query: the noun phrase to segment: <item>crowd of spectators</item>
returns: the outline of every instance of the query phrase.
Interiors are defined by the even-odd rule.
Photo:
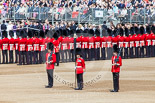
[[[41,14],[52,14],[53,12],[54,16],[54,19],[58,20],[59,19],[64,17],[64,14],[66,14],[70,15],[71,18],[74,12],[79,12],[83,15],[85,15],[89,10],[94,9],[104,9],[108,15],[108,17],[113,19],[114,20],[118,19],[119,16],[123,16],[124,17],[130,15],[129,9],[130,10],[132,10],[132,17],[129,18],[132,19],[144,19],[144,15],[147,16],[147,20],[151,20],[151,19],[155,18],[155,0],[0,0],[0,11],[1,17],[5,17],[8,11],[9,13],[15,10],[16,14],[18,14],[16,17],[20,15],[26,16],[26,17],[35,19],[38,15],[39,13],[39,9]]]
[[[56,22],[53,24],[47,20],[46,19],[44,23],[39,22],[35,22],[22,20],[20,21],[15,22],[17,23],[2,21],[4,22],[0,24],[0,34],[3,31],[8,31],[8,34],[11,29],[12,30],[15,32],[17,31],[15,30],[20,30],[25,29],[26,31],[31,29],[32,30],[36,31],[43,30],[46,34],[46,31],[55,30],[55,31],[60,29],[64,30],[63,29],[73,30],[74,32],[78,31],[76,30],[85,31],[86,28],[88,30],[93,29],[95,31],[96,29],[100,30],[100,36],[108,36],[108,35],[113,36],[122,35],[120,36],[127,35],[136,33],[139,34],[140,32],[140,28],[144,28],[144,33],[146,33],[146,29],[147,27],[151,29],[152,29],[153,32],[155,32],[155,23],[151,25],[149,24],[142,24],[140,25],[136,23],[134,24],[127,23],[123,24],[120,23],[116,25],[113,24],[113,22],[110,22],[110,26],[107,26],[106,21],[104,21],[102,25],[86,24],[77,24],[73,21],[67,22],[63,21],[59,22]],[[0,40],[2,37],[2,35],[0,35]],[[16,38],[16,35],[14,35],[14,38]],[[8,38],[10,38],[9,35],[8,36]]]

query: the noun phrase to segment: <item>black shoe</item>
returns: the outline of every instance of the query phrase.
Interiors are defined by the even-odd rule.
[[[52,88],[52,86],[45,86],[45,88]]]
[[[114,90],[110,90],[110,92],[119,92],[115,90]]]
[[[75,88],[75,90],[80,90],[80,88]]]
[[[75,88],[75,90],[82,90],[82,88]]]

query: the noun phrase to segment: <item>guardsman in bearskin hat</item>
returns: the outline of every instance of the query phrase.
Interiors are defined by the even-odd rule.
[[[18,51],[19,49],[19,65],[23,65],[21,64],[25,65],[26,57],[26,46],[27,36],[24,30],[21,30],[20,33],[20,38],[18,43],[19,47]]]
[[[110,60],[112,56],[112,32],[109,28],[107,31],[109,35],[106,37],[106,41],[107,45],[106,48],[107,46],[107,59],[109,59]]]
[[[69,61],[75,61],[74,57],[75,59],[74,50],[74,31],[72,30],[68,31],[70,32],[69,35],[70,35],[68,39],[68,43],[69,57]]]
[[[102,33],[103,35],[100,40],[101,48],[101,60],[105,60],[106,58],[106,54],[105,49],[106,51],[106,44],[107,46],[106,41],[106,37],[104,36],[107,36],[103,33],[105,33],[105,30],[102,30]]]
[[[20,33],[20,31],[18,29],[16,32],[16,36],[17,38],[15,40],[15,63],[18,63],[19,62],[18,58],[19,60],[19,52],[18,47],[19,47],[18,43],[20,38],[19,39]]]
[[[82,49],[78,48],[76,50],[76,68],[75,66],[76,71],[77,83],[78,88],[75,88],[75,90],[82,90],[83,88],[83,73],[86,71],[85,66],[85,62],[83,58],[82,59],[81,50]]]
[[[140,38],[139,36],[140,40],[140,55],[139,53],[140,57],[144,58],[144,53],[145,41],[144,42],[145,38],[145,33],[143,25],[140,27]]]
[[[82,32],[81,43],[81,49],[83,58],[86,62],[88,59],[88,55],[89,47],[88,49],[89,45],[89,38],[88,29],[85,29],[83,33]]]
[[[38,59],[39,55],[39,40],[38,35],[39,37],[38,31],[35,31],[35,34],[33,35],[35,35],[33,39],[33,64],[38,64],[39,62],[39,57]]]
[[[124,51],[124,57],[126,60],[129,56],[129,52],[128,54],[129,48],[129,40],[130,42],[129,37],[129,30],[130,29],[126,28],[125,29],[124,42],[123,41]]]
[[[7,31],[3,31],[2,34],[3,37],[2,42],[2,50],[3,60],[3,64],[8,64],[8,54],[7,50],[8,52],[8,47],[9,39],[7,37]]]
[[[54,48],[54,52],[56,55],[56,61],[58,67],[59,65],[59,57],[60,59],[59,50],[59,46],[60,42],[58,38],[58,33],[60,32],[56,31],[53,36],[54,40],[53,41]]]
[[[122,26],[123,24],[121,31],[119,32],[121,32],[119,36],[119,34],[117,35],[118,41],[118,47],[123,49],[123,45],[125,32],[125,27],[123,23]],[[121,56],[123,58],[124,58],[123,55],[123,51],[122,49],[120,57]]]
[[[93,52],[95,52],[94,45],[94,31],[95,30],[91,29],[89,31],[89,56],[88,57],[89,61],[94,60],[95,56],[94,58],[95,53]]]
[[[100,38],[101,40],[100,36],[100,32],[97,28],[95,31],[96,37],[94,38],[95,44],[95,60],[99,60],[100,58]]]
[[[133,58],[134,57],[133,53],[134,54],[133,50],[134,46],[134,35],[135,37],[134,32],[134,28],[132,26],[130,29],[130,33],[129,38],[130,42],[129,46],[130,44],[130,51],[129,49],[130,53],[130,58]]]
[[[135,48],[135,57],[138,58],[139,57],[139,53],[140,41],[140,36],[139,27],[136,26],[135,29],[135,35],[134,39],[135,45],[134,44]]]
[[[45,53],[45,48],[46,50],[45,45],[45,41],[44,37],[45,39],[45,34],[43,30],[41,30],[39,34],[39,64],[41,64],[45,62],[45,55],[44,57]]]
[[[68,44],[68,38],[66,38],[67,36],[67,32],[65,28],[62,32],[61,45],[61,55],[63,64],[65,62],[67,62],[67,51],[68,47],[67,42]],[[63,58],[66,57],[65,59]]]
[[[67,52],[69,59],[68,57],[69,60],[67,61],[71,62],[71,55],[70,44],[70,40],[71,36],[70,31],[69,29],[65,29],[67,30],[67,37],[66,38],[68,42],[67,43]]]
[[[147,25],[146,28],[146,33],[147,33],[145,37],[145,43],[146,51],[146,55],[147,57],[151,57],[151,40],[152,38],[150,34],[151,34],[151,30],[150,25]]]
[[[48,85],[44,87],[47,88],[52,88],[53,86],[53,76],[54,68],[54,64],[56,61],[56,56],[53,51],[54,46],[50,41],[47,45],[48,54],[47,52],[46,55],[46,65],[48,80]]]
[[[28,66],[30,64],[34,64],[32,63],[32,59],[33,55],[32,57],[33,53],[32,55],[33,47],[33,42],[32,35],[33,35],[31,30],[29,30],[28,33],[28,35],[26,43],[26,59]]]
[[[119,90],[119,78],[120,66],[122,66],[122,60],[120,55],[120,51],[118,51],[118,49],[117,45],[114,45],[113,48],[114,49],[112,59],[112,67],[111,71],[113,75],[113,85],[114,89],[110,91],[113,92],[118,92]]]
[[[14,33],[11,29],[9,32],[9,34],[11,38],[9,40],[9,49],[8,47],[9,53],[9,63],[13,63],[14,59],[13,58],[13,53],[15,42],[14,38],[12,37],[14,37]]]
[[[80,29],[76,30],[76,37],[77,35],[76,42],[76,48],[81,48],[81,39],[82,31],[83,30]]]

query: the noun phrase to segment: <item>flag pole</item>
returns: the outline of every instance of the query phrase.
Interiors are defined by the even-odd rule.
[[[74,53],[75,63],[75,67],[76,65],[76,33],[74,33]],[[76,68],[75,71],[75,89],[76,87],[76,77],[77,79],[76,74]]]

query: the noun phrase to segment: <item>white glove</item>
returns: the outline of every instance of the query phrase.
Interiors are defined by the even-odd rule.
[[[76,70],[77,67],[75,65],[74,69]]]

